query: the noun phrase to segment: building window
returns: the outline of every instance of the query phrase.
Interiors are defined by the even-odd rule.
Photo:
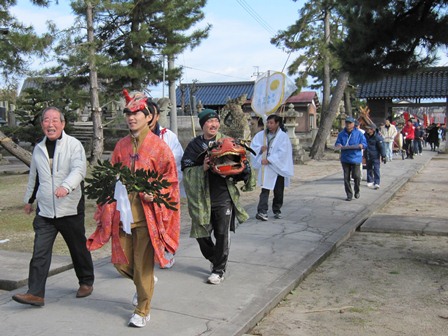
[[[310,131],[311,129],[315,128],[315,116],[311,114],[309,116],[309,127]]]

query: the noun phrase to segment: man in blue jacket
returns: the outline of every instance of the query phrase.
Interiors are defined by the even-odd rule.
[[[365,136],[367,143],[367,147],[364,153],[366,159],[367,177],[367,186],[375,189],[379,189],[380,185],[380,158],[385,164],[386,160],[386,154],[385,147],[383,144],[383,137],[378,133],[374,124],[366,126],[366,131]]]
[[[347,117],[345,121],[345,127],[338,135],[335,145],[335,150],[341,150],[340,160],[342,165],[344,176],[344,183],[345,191],[347,196],[346,201],[351,201],[353,197],[353,192],[351,184],[351,176],[354,180],[354,198],[360,198],[360,184],[361,178],[360,169],[362,162],[362,150],[367,147],[367,143],[363,133],[359,129],[355,128],[355,119],[351,117]]]

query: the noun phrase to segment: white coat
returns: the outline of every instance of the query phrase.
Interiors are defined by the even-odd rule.
[[[252,140],[250,148],[251,147],[257,155],[251,154],[252,160],[251,162],[253,167],[258,170],[258,175],[257,184],[261,187],[265,189],[273,190],[275,186],[276,180],[278,175],[285,177],[285,187],[290,186],[290,179],[294,174],[292,151],[292,146],[288,134],[279,128],[275,137],[270,145],[267,157],[269,164],[264,166],[260,163],[263,157],[261,153],[261,147],[267,142],[266,131],[261,131],[256,134]]]
[[[33,193],[35,187],[36,179],[40,179],[36,197],[39,209],[38,215],[48,218],[57,218],[74,215],[78,214],[77,207],[82,195],[81,184],[86,174],[86,160],[85,151],[80,141],[73,137],[63,132],[61,138],[57,140],[53,160],[53,165],[51,170],[49,156],[45,145],[46,137],[34,147],[30,168],[28,184],[24,199],[24,203],[28,203]],[[54,195],[55,191],[60,186],[64,187],[70,192],[67,196],[58,198]]]
[[[182,185],[183,174],[181,168],[181,160],[183,156],[184,152],[176,134],[167,128],[162,128],[161,126],[160,131],[160,138],[164,140],[166,144],[170,147],[174,156],[176,163],[177,171],[181,197],[185,197],[186,196],[183,184]]]

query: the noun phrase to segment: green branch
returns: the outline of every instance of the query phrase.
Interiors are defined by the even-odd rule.
[[[159,206],[163,205],[168,209],[173,210],[177,210],[176,206],[177,202],[172,201],[170,195],[166,193],[162,193],[162,190],[168,187],[172,184],[165,179],[164,180],[163,175],[159,174],[155,171],[149,170],[139,169],[132,173],[130,169],[120,163],[112,164],[107,160],[102,162],[98,160],[98,164],[93,169],[92,174],[92,178],[85,178],[87,183],[85,190],[88,199],[95,199],[97,204],[103,205],[107,203],[112,203],[116,201],[113,197],[117,180],[120,180],[129,193],[136,192],[152,193],[154,196],[154,202]]]

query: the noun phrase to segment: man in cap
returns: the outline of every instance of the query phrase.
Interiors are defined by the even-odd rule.
[[[154,262],[163,267],[169,264],[170,260],[166,258],[166,251],[174,254],[178,247],[180,234],[179,205],[179,192],[177,171],[175,159],[168,145],[150,130],[149,125],[153,117],[150,111],[148,98],[142,93],[138,92],[131,96],[124,90],[127,105],[124,110],[130,134],[118,141],[112,154],[111,164],[119,163],[130,168],[131,172],[141,169],[155,171],[165,180],[171,184],[160,191],[170,195],[172,201],[177,202],[175,206],[177,210],[169,209],[162,204],[158,205],[153,205],[154,195],[141,192],[131,192],[129,195],[131,222],[127,224],[120,220],[116,203],[106,204],[99,207],[95,215],[99,227],[89,239],[88,245],[91,250],[101,247],[110,237],[104,237],[101,232],[108,232],[112,237],[112,261],[120,274],[133,281],[136,288],[136,294],[133,301],[136,306],[128,324],[131,327],[144,327],[150,319],[150,306],[154,289]]]
[[[188,209],[192,222],[190,237],[197,239],[201,252],[205,258],[211,262],[211,273],[208,279],[208,283],[218,285],[224,280],[229,253],[229,230],[235,232],[235,216],[240,224],[250,217],[239,202],[239,192],[234,181],[213,172],[210,168],[210,159],[206,153],[210,144],[224,137],[219,131],[220,125],[220,119],[216,111],[209,109],[204,109],[198,116],[200,125],[203,133],[192,140],[187,146],[181,161],[181,166],[183,173],[183,180],[188,202]],[[215,242],[210,238],[213,231]],[[253,182],[252,177],[249,183]]]
[[[350,179],[353,175],[354,183],[354,198],[360,198],[360,181],[361,179],[360,172],[362,161],[362,150],[366,148],[367,144],[365,137],[359,130],[355,128],[355,119],[349,116],[345,121],[345,127],[338,135],[335,145],[335,150],[341,150],[340,160],[343,170],[345,191],[347,196],[345,201],[351,201],[353,197],[353,191]]]
[[[383,141],[383,137],[378,133],[376,129],[376,125],[373,124],[365,126],[366,129],[365,136],[367,142],[367,146],[364,152],[364,155],[366,159],[367,175],[367,186],[371,188],[378,189],[380,188],[380,165],[381,163],[380,158],[386,164],[386,154],[385,147]]]

